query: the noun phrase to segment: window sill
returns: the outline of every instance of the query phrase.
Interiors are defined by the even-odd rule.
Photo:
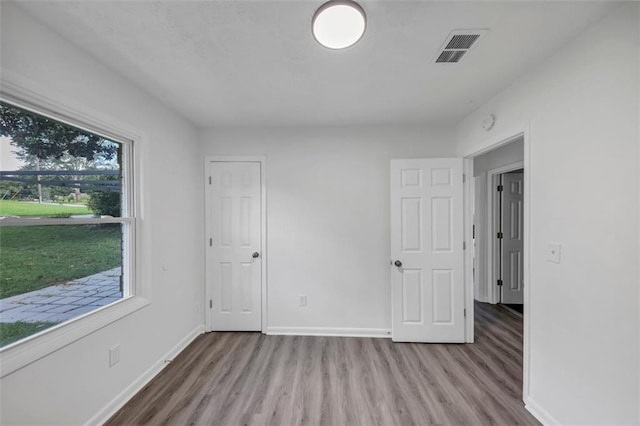
[[[0,349],[0,379],[56,351],[108,325],[150,304],[147,299],[139,296],[132,296],[63,323]]]

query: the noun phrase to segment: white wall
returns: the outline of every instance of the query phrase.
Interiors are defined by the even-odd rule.
[[[390,158],[441,157],[454,156],[454,129],[424,128],[381,128],[229,129],[207,131],[202,138],[202,155],[266,155],[267,207],[268,304],[268,325],[271,332],[295,331],[302,332],[329,331],[340,333],[386,333],[391,327],[389,175]],[[298,295],[308,296],[308,307],[298,308]]]
[[[139,265],[142,269],[144,282],[151,287],[151,304],[136,312],[3,378],[0,384],[2,391],[0,424],[79,424],[91,418],[191,332],[203,322],[203,225],[201,217],[203,202],[200,170],[201,164],[194,128],[185,121],[161,106],[157,100],[147,95],[57,36],[13,4],[2,2],[1,64],[4,79],[13,74],[40,92],[61,101],[81,106],[105,119],[139,130],[142,135],[142,175],[143,202],[141,206],[142,259]],[[112,368],[108,368],[108,349],[117,343],[121,344],[121,362]]]
[[[639,423],[639,367],[638,186],[639,72],[638,4],[627,4],[593,27],[461,122],[458,128],[458,147],[460,155],[467,155],[530,125],[529,154],[531,272],[528,323],[530,330],[530,382],[525,394],[528,405],[548,420],[567,424],[635,424]],[[548,242],[562,243],[562,264],[547,262],[546,250]],[[481,129],[481,122],[490,112],[497,116],[496,127],[488,134]]]

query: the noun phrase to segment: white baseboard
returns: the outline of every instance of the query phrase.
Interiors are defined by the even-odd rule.
[[[541,423],[546,426],[551,426],[560,425],[561,423],[556,420],[547,411],[542,408],[535,402],[530,399],[532,398],[525,398],[525,408]]]
[[[313,336],[331,336],[354,337],[366,337],[389,338],[391,337],[391,329],[375,328],[341,328],[319,327],[268,327],[266,333],[269,335],[290,335]]]
[[[88,420],[85,423],[86,426],[93,425],[102,425],[114,415],[117,411],[158,374],[168,365],[165,361],[174,358],[188,346],[196,337],[205,332],[204,325],[199,325],[155,363],[104,407]]]

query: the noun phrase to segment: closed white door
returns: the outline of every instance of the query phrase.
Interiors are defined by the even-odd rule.
[[[424,342],[455,343],[464,341],[463,216],[463,160],[456,158],[446,159],[413,159],[391,160],[391,235],[392,275],[392,340],[400,342]]]
[[[502,231],[502,271],[501,302],[507,304],[523,304],[523,199],[524,173],[508,173],[502,175],[502,201],[501,205]]]
[[[261,164],[257,162],[223,162],[213,161],[208,164],[210,173],[208,213],[209,247],[207,258],[207,280],[210,287],[210,299],[207,308],[211,309],[210,328],[216,331],[261,331],[262,254],[261,249]]]

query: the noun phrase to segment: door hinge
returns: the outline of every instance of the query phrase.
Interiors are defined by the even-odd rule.
[[[475,229],[476,231],[475,223],[472,227],[472,238],[474,239],[476,238],[475,233]]]
[[[467,313],[466,307],[465,309],[464,307],[463,314],[464,312],[464,317],[466,317]]]
[[[212,244],[212,238],[209,238],[209,245],[211,248]]]
[[[209,183],[211,186],[212,182],[212,178],[213,177],[209,176]]]
[[[497,234],[497,238],[500,239],[504,238],[503,237],[503,233],[502,232],[498,232]]]
[[[466,241],[463,241],[463,250],[466,250]]]
[[[503,280],[499,279],[498,281],[497,279],[497,284],[498,286],[502,286],[503,284]]]
[[[463,183],[465,183],[466,179],[466,174],[464,174],[463,173],[462,178]]]
[[[497,191],[499,192],[503,192],[504,187],[503,186],[502,184],[497,186]]]
[[[209,304],[210,310],[212,307],[212,299],[210,299]]]

